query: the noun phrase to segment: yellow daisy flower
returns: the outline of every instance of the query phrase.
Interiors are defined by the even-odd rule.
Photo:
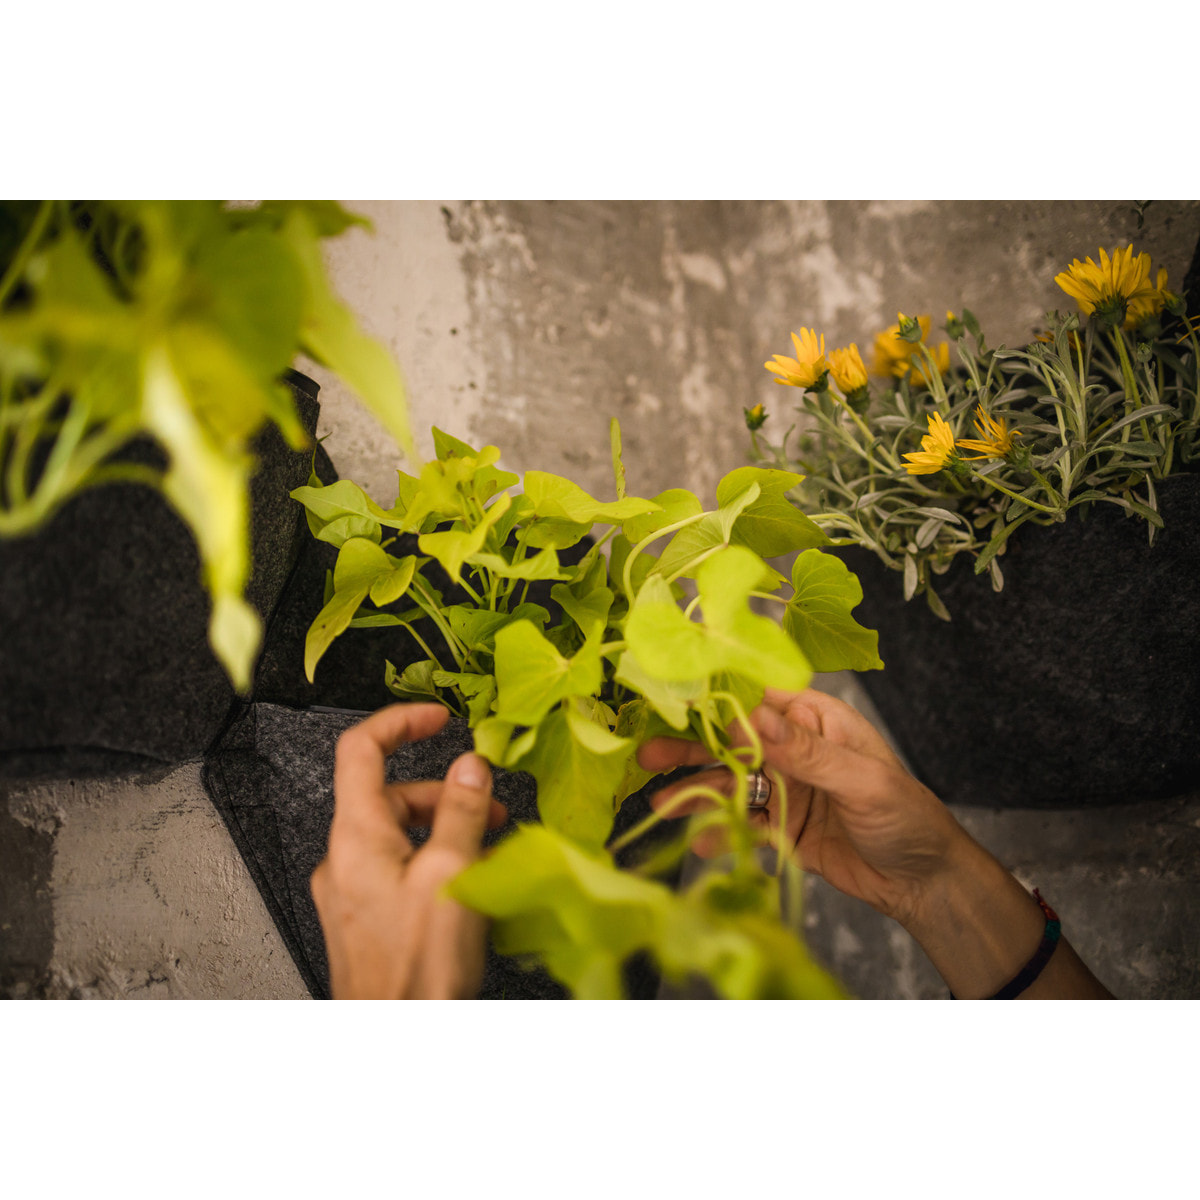
[[[819,337],[813,329],[802,328],[798,336],[794,331],[791,335],[796,351],[796,359],[791,359],[781,355],[773,355],[773,361],[763,365],[777,376],[776,383],[804,388],[812,388],[827,371],[823,334]]]
[[[848,396],[866,387],[868,383],[867,372],[857,345],[852,343],[848,348],[833,349],[829,354],[828,361],[830,373],[839,389]]]
[[[1013,439],[1021,435],[1017,431],[1008,431],[1006,419],[1002,418],[996,419],[989,415],[982,406],[977,406],[975,425],[981,439],[959,439],[957,445],[962,448],[980,451],[978,455],[968,456],[971,460],[994,457],[1001,458],[1006,457],[1013,447]]]
[[[914,356],[911,363],[910,383],[918,383],[929,388],[931,382],[928,369],[929,365],[924,358]],[[950,362],[949,347],[945,342],[933,347],[928,347],[932,355],[939,374],[945,375],[949,369]]]
[[[907,341],[900,337],[900,324],[896,323],[877,335],[874,341],[871,374],[888,378],[901,378],[911,375],[913,383],[929,384],[924,357],[920,354],[917,343]],[[949,369],[950,353],[948,344],[942,343],[935,347],[925,347],[932,353],[940,373],[945,374]],[[925,314],[915,318],[920,327],[922,343],[927,338],[931,325],[931,315]]]
[[[1111,259],[1103,248],[1099,249],[1100,263],[1095,263],[1089,256],[1083,264],[1076,258],[1067,270],[1055,276],[1055,282],[1076,301],[1081,311],[1088,316],[1096,313],[1116,324],[1129,324],[1128,313],[1129,305],[1153,300],[1155,290],[1149,282],[1150,258],[1145,252],[1134,257],[1132,244],[1123,249],[1114,250]],[[1166,275],[1159,275],[1164,283]]]
[[[896,323],[875,336],[874,340],[871,373],[878,376],[900,378],[909,372],[912,357],[916,350],[916,344],[905,341],[900,336],[900,325]],[[922,341],[928,334],[932,319],[928,314],[917,318],[922,334]]]
[[[1161,267],[1157,273],[1156,282],[1149,295],[1130,300],[1127,305],[1127,313],[1123,328],[1130,329],[1135,328],[1162,311],[1171,295],[1166,287],[1167,279],[1167,270]]]
[[[911,475],[933,474],[941,470],[955,457],[955,443],[953,433],[949,426],[939,414],[934,413],[927,416],[929,433],[921,438],[921,451],[904,454],[906,459],[905,470]]]

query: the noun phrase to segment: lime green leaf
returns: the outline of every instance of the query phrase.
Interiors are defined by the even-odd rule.
[[[408,589],[414,576],[416,561],[411,555],[398,561],[368,538],[351,538],[342,545],[333,573],[333,594],[314,620],[307,633],[305,644],[305,669],[307,678],[312,682],[316,666],[334,639],[347,629],[369,594],[377,605],[394,602]]]
[[[792,578],[794,594],[784,611],[783,627],[799,646],[816,671],[883,669],[878,653],[878,633],[861,626],[850,614],[863,599],[861,584],[840,559],[812,548],[799,555],[793,565]]]
[[[700,514],[703,510],[700,500],[689,490],[676,488],[667,490],[654,497],[654,502],[660,506],[660,511],[631,518],[623,524],[622,531],[632,544],[637,544],[659,529]]]
[[[459,902],[495,918],[494,942],[502,954],[536,954],[551,974],[571,990],[577,998],[619,998],[621,994],[620,964],[638,949],[655,941],[672,900],[670,891],[662,885],[616,869],[607,853],[587,851],[544,826],[526,825],[451,882],[448,889]]]
[[[644,671],[633,654],[623,651],[618,660],[615,675],[616,681],[634,690],[673,730],[682,731],[687,728],[689,706],[700,698],[703,689],[698,682],[668,682],[655,678]]]
[[[570,577],[560,568],[557,556],[552,550],[545,550],[513,564],[501,556],[489,553],[479,553],[471,555],[467,560],[474,566],[481,567],[500,577],[524,580],[565,580]]]
[[[316,666],[335,638],[347,629],[359,608],[365,600],[369,589],[369,582],[335,591],[333,596],[317,615],[307,633],[305,643],[305,673],[309,682],[313,682]]]
[[[461,903],[494,919],[494,943],[501,953],[536,956],[577,997],[620,997],[620,965],[637,951],[648,950],[675,982],[696,974],[711,979],[719,994],[733,998],[842,998],[845,992],[809,957],[802,944],[770,915],[778,912],[778,887],[767,876],[741,881],[712,872],[681,897],[662,884],[617,869],[606,852],[584,848],[544,826],[526,825],[449,883],[449,892]]]
[[[454,688],[467,702],[470,726],[475,727],[487,716],[496,693],[496,684],[493,676],[474,673],[458,673],[434,670],[432,676],[433,683],[439,688]]]
[[[528,471],[524,479],[524,492],[533,504],[536,515],[590,526],[595,523],[618,524],[641,513],[653,511],[658,507],[651,501],[627,497],[608,504],[595,500],[577,485],[560,476],[538,471]]]
[[[313,515],[310,510],[306,509],[310,530],[316,538],[339,548],[350,538],[364,538],[378,543],[381,539],[382,533],[379,523],[372,517],[365,517],[354,514],[347,514],[322,525]]]
[[[541,518],[530,524],[526,537],[527,544],[534,548],[565,549],[575,545],[590,532],[592,526],[591,522],[581,523],[550,518]],[[520,497],[528,502],[530,511],[533,507],[527,495]]]
[[[521,760],[521,768],[536,778],[538,810],[544,824],[583,846],[600,848],[611,830],[615,810],[614,797],[625,770],[625,762],[637,747],[631,739],[619,737],[576,711],[572,706],[564,705],[551,712],[539,726],[533,747]]]
[[[362,588],[368,591],[379,581],[387,578],[402,567],[401,561],[392,557],[376,543],[366,538],[354,538],[347,541],[341,548],[334,569],[334,592]],[[407,574],[410,579],[412,558]]]
[[[614,732],[617,736],[629,738],[637,748],[655,736],[664,735],[676,736],[679,730],[686,727],[686,714],[683,726],[676,726],[664,721],[648,697],[640,696],[623,704],[618,714]],[[636,753],[632,753],[626,760],[625,769],[614,796],[615,803],[618,809],[624,800],[642,787],[660,772],[647,771],[638,764]],[[659,683],[657,687],[666,688],[672,686]]]
[[[293,211],[302,212],[308,219],[317,235],[322,238],[338,236],[348,229],[357,226],[373,232],[373,223],[365,216],[351,212],[335,201],[264,201],[257,209],[241,210],[237,215],[252,222],[256,217],[265,219],[275,227],[282,226]]]
[[[532,513],[532,506],[526,497],[519,493],[511,497],[511,502],[507,511],[494,527],[495,535],[497,543],[502,546],[506,545],[514,528],[520,523],[528,519]]]
[[[340,529],[349,529],[352,524],[344,518],[357,518],[354,527],[364,531],[356,535],[378,542],[380,526],[401,529],[404,523],[380,507],[357,485],[348,480],[339,480],[327,486],[306,485],[293,490],[289,495],[305,507],[310,529],[318,539],[326,528],[340,521],[344,521]],[[336,533],[326,539],[332,541]]]
[[[551,599],[560,605],[582,631],[585,638],[598,640],[605,629],[614,598],[613,592],[608,587],[601,587],[577,596],[572,588],[559,584],[551,589]]]
[[[751,483],[746,489],[714,512],[708,514],[699,521],[678,531],[659,558],[655,571],[669,578],[681,575],[693,577],[700,564],[718,548],[729,546],[732,542],[734,526],[741,513],[759,498],[760,490],[757,483]],[[782,582],[783,576],[776,576]]]
[[[418,462],[409,423],[407,396],[398,366],[385,348],[362,331],[352,313],[333,292],[325,269],[320,243],[310,217],[297,209],[290,214],[283,228],[304,278],[302,338],[309,355],[332,369],[352,388],[393,437],[410,462]]]
[[[262,638],[262,621],[253,607],[240,597],[226,593],[215,596],[209,629],[209,639],[215,655],[228,672],[236,689],[243,695],[249,693],[251,678],[245,668],[253,664]]]
[[[474,483],[473,494],[481,505],[497,492],[508,488],[519,482],[519,475],[496,468],[492,464],[500,458],[499,448],[487,445],[482,451],[478,451],[434,426],[432,430],[436,455],[440,461],[446,462],[453,458],[460,458],[475,461],[478,465],[473,478]]]
[[[755,484],[759,487],[759,496],[742,511],[733,530],[732,543],[744,545],[765,557],[773,557],[829,543],[829,539],[819,527],[803,514],[786,498],[786,494],[801,482],[805,476],[781,470],[746,466],[736,469],[725,476],[718,485],[716,495],[718,505],[722,506],[734,500]]]
[[[399,697],[408,700],[442,702],[439,691],[433,681],[434,663],[428,660],[409,664],[402,673],[398,673],[390,660],[385,663],[385,684],[389,690]]]
[[[498,686],[497,715],[516,724],[536,725],[559,700],[572,695],[590,695],[598,692],[602,679],[599,646],[587,643],[572,659],[565,658],[530,621],[521,619],[500,629],[495,636],[495,673]]]
[[[406,592],[411,584],[415,573],[416,559],[413,555],[399,560],[391,559],[393,563],[399,562],[389,573],[377,577],[370,587],[370,600],[378,607],[383,607],[396,601]]]
[[[511,497],[502,494],[490,508],[486,510],[482,520],[472,530],[453,530],[424,534],[419,537],[418,544],[421,551],[436,558],[453,581],[459,582],[463,563],[481,551],[490,529],[506,512],[511,502]]]
[[[251,229],[233,233],[220,226],[197,246],[193,260],[196,294],[208,303],[192,310],[194,315],[213,324],[226,344],[233,346],[256,375],[267,380],[278,376],[291,365],[296,349],[303,310],[305,281],[303,271],[288,243],[275,233],[264,229]]]
[[[479,648],[489,652],[493,650],[495,633],[505,625],[522,620],[530,621],[540,630],[549,618],[546,608],[533,604],[527,603],[519,606],[510,614],[462,605],[446,606],[442,611],[453,632],[470,652]]]
[[[610,438],[615,484],[618,500],[626,498],[626,474],[622,458],[622,445],[619,421],[615,417],[610,420]]]
[[[142,420],[168,451],[169,465],[163,479],[163,493],[195,536],[205,579],[214,603],[209,628],[210,642],[239,693],[247,694],[260,639],[241,606],[243,589],[249,574],[249,528],[248,489],[251,466],[249,458],[215,445],[194,414],[165,347],[159,345],[145,355],[142,397]]]
[[[385,627],[408,626],[415,620],[420,618],[423,614],[419,608],[399,614],[377,612],[355,617],[349,624],[348,628],[376,628]]]
[[[514,724],[493,716],[482,718],[473,728],[474,750],[495,767],[508,767],[507,754],[511,736],[516,728]]]
[[[750,611],[748,596],[760,583],[765,564],[754,553],[742,547],[728,547],[702,563],[696,575],[704,622],[689,621],[676,606],[657,599],[634,605],[626,625],[627,645],[644,672],[663,681],[700,681],[725,670],[767,686],[799,690],[808,685],[812,671],[794,643],[775,623]]]

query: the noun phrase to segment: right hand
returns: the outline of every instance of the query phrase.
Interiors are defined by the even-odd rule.
[[[790,692],[768,689],[761,705],[751,714],[751,722],[763,742],[764,768],[774,787],[766,813],[771,826],[779,827],[781,782],[787,789],[787,828],[783,831],[801,867],[826,879],[833,887],[904,923],[915,913],[924,892],[949,863],[957,846],[972,841],[937,797],[908,772],[875,728],[849,705],[818,691]],[[638,757],[645,769],[658,770],[712,761],[702,745],[661,737],[645,744]],[[724,768],[713,768],[657,793],[651,802],[657,809],[684,788],[700,782],[730,794],[733,775]],[[710,834],[696,845],[697,853],[712,854],[723,847]],[[673,815],[702,810],[710,805],[699,799],[676,810]],[[734,742],[746,743],[744,732]]]

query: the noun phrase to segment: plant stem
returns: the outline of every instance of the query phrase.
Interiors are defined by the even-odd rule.
[[[17,251],[0,281],[0,310],[2,310],[12,290],[23,273],[30,258],[36,249],[48,225],[55,205],[54,201],[47,200],[42,202],[29,231]]]

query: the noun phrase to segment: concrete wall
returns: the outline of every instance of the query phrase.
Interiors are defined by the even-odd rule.
[[[995,343],[1025,341],[1046,308],[1065,305],[1052,276],[1074,258],[1133,240],[1180,284],[1200,229],[1200,203],[1177,201],[1152,204],[1140,233],[1131,202],[605,202],[448,202],[352,203],[376,223],[376,234],[353,230],[329,248],[334,281],[368,328],[391,347],[407,373],[420,447],[428,454],[433,423],[474,444],[496,443],[509,469],[565,473],[599,496],[612,495],[607,421],[621,419],[630,491],[643,494],[684,485],[709,498],[720,475],[745,460],[742,408],[763,401],[785,429],[789,392],[774,386],[761,364],[790,348],[789,331],[814,324],[833,346],[857,339],[862,350],[895,315],[972,307]],[[196,763],[147,776],[0,784],[0,994],[62,996],[285,997],[305,992],[238,856],[200,786]],[[1196,835],[1195,795],[1144,821],[1135,813],[1107,826],[1094,866],[1071,864],[1077,820],[1063,817],[1051,838],[1045,817],[967,814],[983,839],[1050,894],[1045,872],[1059,871],[1054,901],[1102,978],[1127,995],[1200,995],[1192,922],[1166,919],[1170,898],[1195,885],[1184,857],[1159,853],[1167,832],[1128,837],[1137,825]],[[816,943],[861,995],[936,995],[938,985],[914,948],[817,887],[808,914]],[[323,384],[320,432],[335,463],[385,504],[394,500],[396,454],[372,419],[318,367],[299,364]],[[1141,952],[1139,904],[1160,914],[1165,950]]]

